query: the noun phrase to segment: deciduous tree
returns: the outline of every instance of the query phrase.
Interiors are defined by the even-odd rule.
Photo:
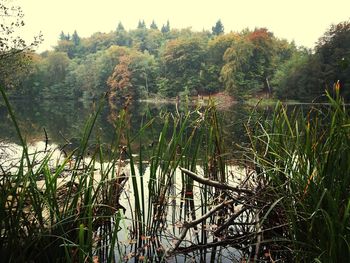
[[[22,38],[18,34],[17,30],[25,25],[23,18],[24,14],[22,10],[19,6],[12,6],[10,1],[3,0],[0,4],[0,17],[1,21],[0,28],[0,85],[7,89],[17,86],[20,81],[18,78],[23,77],[23,73],[30,71],[30,63],[32,56],[32,49],[38,46],[42,40],[42,35],[35,36],[33,41],[29,44]]]

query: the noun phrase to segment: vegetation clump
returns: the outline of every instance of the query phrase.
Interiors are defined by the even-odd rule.
[[[268,216],[264,216],[265,210],[261,211],[266,220],[265,227],[274,229],[264,237],[277,243],[281,241],[284,247],[281,251],[290,252],[288,262],[340,262],[349,257],[350,250],[349,243],[349,211],[350,197],[349,193],[350,175],[350,145],[349,128],[350,122],[349,111],[340,95],[340,86],[339,82],[334,85],[334,97],[327,93],[328,105],[314,106],[306,113],[295,110],[290,111],[281,104],[277,105],[271,120],[262,123],[258,123],[254,130],[249,128],[252,140],[252,153],[255,169],[265,190],[265,197],[275,202],[273,209],[268,210]],[[271,248],[270,252],[273,258],[274,253]]]

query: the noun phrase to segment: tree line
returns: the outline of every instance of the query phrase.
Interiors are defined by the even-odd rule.
[[[7,67],[9,61],[1,60],[4,66],[0,78],[0,83],[7,88],[12,95],[51,98],[61,97],[68,98],[94,98],[107,91],[111,100],[127,97],[144,98],[153,95],[168,97],[204,95],[225,92],[240,100],[263,94],[268,94],[284,99],[311,100],[320,96],[326,88],[331,88],[334,83],[339,80],[342,86],[348,86],[350,79],[350,22],[345,22],[331,26],[319,40],[314,50],[296,46],[295,43],[277,37],[266,28],[245,29],[240,32],[224,33],[224,27],[219,19],[210,31],[195,32],[189,28],[183,29],[172,29],[168,20],[160,29],[154,21],[148,26],[140,19],[136,29],[127,31],[120,21],[115,30],[108,33],[97,32],[86,38],[81,38],[76,30],[72,34],[61,32],[58,42],[53,51],[46,51],[40,54],[29,51],[23,52],[16,57],[11,56],[11,61],[21,65],[20,68]],[[343,89],[344,95],[348,97],[350,93]]]

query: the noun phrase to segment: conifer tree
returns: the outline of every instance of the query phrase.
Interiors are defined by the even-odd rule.
[[[151,29],[158,30],[158,26],[156,24],[154,20],[152,20],[152,22],[150,26]]]
[[[215,26],[212,27],[212,33],[214,36],[218,36],[219,35],[224,34],[224,27],[220,19],[216,22]]]
[[[168,20],[166,25],[163,24],[162,29],[161,27],[161,32],[164,33],[170,32],[170,25],[169,20]]]
[[[144,20],[140,21],[142,20],[139,20],[137,28],[140,29],[145,29],[146,27]]]

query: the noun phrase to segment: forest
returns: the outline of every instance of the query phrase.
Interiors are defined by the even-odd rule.
[[[348,86],[350,82],[350,22],[346,21],[330,27],[319,39],[313,50],[298,46],[293,42],[281,39],[265,28],[245,29],[240,32],[224,32],[224,26],[220,20],[208,31],[194,32],[191,28],[181,29],[171,28],[169,21],[160,27],[154,21],[148,26],[140,19],[136,29],[127,31],[120,21],[114,32],[104,33],[98,32],[86,38],[80,37],[77,31],[70,33],[61,32],[56,46],[51,50],[38,54],[33,51],[22,52],[8,58],[0,59],[0,83],[12,97],[25,97],[50,99],[55,98],[73,99],[77,98],[88,99],[95,98],[108,91],[110,101],[131,96],[136,99],[146,99],[152,97],[170,98],[203,95],[213,95],[219,92],[224,92],[239,101],[264,95],[281,99],[290,99],[302,101],[322,100],[322,94],[328,89],[332,89],[334,83],[339,81],[342,86]],[[346,99],[350,99],[350,91],[342,89],[342,94]]]

